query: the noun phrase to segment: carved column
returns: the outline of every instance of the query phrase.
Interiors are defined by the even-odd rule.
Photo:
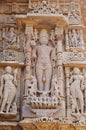
[[[65,33],[65,37],[66,49],[67,51],[69,49],[69,45],[68,36],[68,30],[66,28]]]
[[[84,67],[83,69],[83,73],[85,80],[84,85],[85,83],[85,87],[84,96],[84,109],[86,114],[86,69]]]
[[[81,46],[83,50],[85,49],[84,45],[83,34],[82,30],[80,30],[81,38],[81,40],[82,46]]]
[[[58,86],[60,90],[63,101],[62,99],[62,109],[63,109],[61,113],[63,117],[65,114],[65,107],[64,94],[64,74],[63,69],[63,65],[62,61],[63,63],[62,59],[63,61],[62,55],[63,57],[63,50],[62,46],[63,40],[63,29],[64,28],[60,27],[57,26],[55,30],[56,37],[57,41],[57,69],[58,81],[57,79],[58,83]]]
[[[67,105],[66,103],[67,107],[67,116],[70,116],[70,98],[69,100],[70,90],[69,82],[70,72],[70,68],[69,67],[65,67],[66,80],[66,97]]]
[[[64,78],[63,73],[63,67],[62,63],[63,57],[62,59],[63,51],[62,45],[63,39],[63,29],[64,28],[56,27],[57,28],[57,32],[54,33],[56,33],[57,45],[57,62],[58,76],[58,83],[61,91],[62,97],[64,94],[63,81],[63,76]]]
[[[28,40],[26,40],[24,52],[25,52],[25,95],[27,95],[27,88],[30,80],[31,74],[31,51],[32,53],[31,43],[33,32],[33,27],[30,23],[29,25],[26,25],[26,31],[25,29],[26,39]]]

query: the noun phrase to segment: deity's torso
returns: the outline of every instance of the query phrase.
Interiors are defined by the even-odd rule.
[[[5,83],[5,87],[8,87],[11,86],[9,87],[14,86],[13,81],[13,76],[10,74],[6,74],[3,76]]]
[[[52,48],[46,45],[41,45],[37,47],[37,51],[38,57],[37,63],[42,64],[46,64],[44,65],[48,64],[51,64],[51,56]]]

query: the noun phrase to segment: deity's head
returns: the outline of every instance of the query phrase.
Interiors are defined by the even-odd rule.
[[[48,44],[49,38],[49,37],[48,33],[46,29],[42,29],[39,35],[39,40],[41,44]]]
[[[27,38],[27,40],[32,40],[32,33],[28,32],[26,36]]]
[[[75,74],[79,74],[80,72],[79,68],[75,67],[73,69],[73,73]]]
[[[14,27],[11,27],[10,30],[12,32],[14,32]]]
[[[10,73],[9,74],[12,72],[12,68],[9,66],[8,65],[5,69],[6,73]]]
[[[73,29],[72,32],[74,35],[76,33],[75,29]]]

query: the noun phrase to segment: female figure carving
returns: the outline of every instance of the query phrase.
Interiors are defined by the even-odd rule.
[[[1,112],[4,112],[6,109],[6,113],[8,113],[10,110],[11,105],[16,95],[17,90],[16,89],[17,82],[16,77],[17,73],[17,69],[15,70],[14,75],[14,76],[11,74],[12,70],[13,69],[9,66],[8,65],[5,69],[6,73],[5,74],[1,76],[1,88],[0,92],[1,90],[0,95],[2,99],[1,108]]]
[[[81,113],[83,113],[83,107],[84,103],[83,99],[83,95],[82,91],[83,87],[84,77],[80,74],[80,70],[78,68],[74,67],[72,77],[71,75],[70,82],[70,92],[73,98],[76,105],[77,106],[78,106],[77,102],[77,98],[78,99]],[[77,112],[79,112],[79,106],[77,109]]]

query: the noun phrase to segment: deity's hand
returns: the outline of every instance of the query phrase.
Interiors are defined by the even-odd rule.
[[[32,59],[34,62],[37,58],[36,54],[33,53],[32,58]]]
[[[81,90],[84,91],[85,89],[85,84],[83,83],[81,83]]]
[[[17,81],[18,80],[14,79],[14,83],[17,87]]]
[[[33,39],[31,42],[31,46],[34,48],[36,45],[36,43]]]
[[[53,46],[54,48],[56,44],[55,40],[51,40],[51,42]]]

